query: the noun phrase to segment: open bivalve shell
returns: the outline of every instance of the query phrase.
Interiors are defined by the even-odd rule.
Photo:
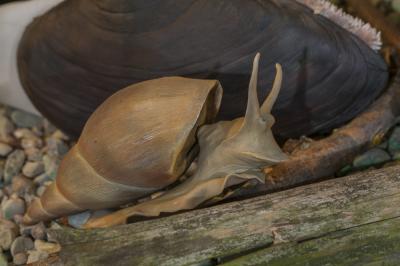
[[[244,115],[246,107],[247,82],[250,75],[250,61],[256,51],[260,51],[264,56],[259,68],[265,75],[260,80],[259,92],[260,100],[264,100],[272,83],[274,62],[280,62],[285,70],[285,79],[279,99],[274,107],[273,113],[278,121],[273,130],[279,138],[296,137],[333,129],[353,118],[368,106],[384,90],[387,80],[386,65],[381,57],[359,37],[370,29],[356,20],[352,23],[344,23],[349,18],[321,0],[263,0],[259,1],[243,0],[158,0],[154,1],[140,0],[69,0],[60,4],[41,17],[35,19],[25,32],[20,43],[18,58],[19,73],[23,86],[37,109],[67,133],[78,136],[89,116],[104,100],[115,92],[131,84],[165,76],[179,76],[219,80],[225,90],[218,119],[233,119]],[[373,49],[379,46],[378,33],[371,31]],[[340,26],[326,17],[342,21]]]

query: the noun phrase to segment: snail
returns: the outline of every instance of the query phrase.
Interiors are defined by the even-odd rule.
[[[282,70],[280,64],[276,65],[277,72],[273,87],[268,97],[260,107],[257,94],[257,79],[260,54],[256,54],[253,64],[253,69],[248,91],[248,102],[245,116],[231,121],[212,122],[216,115],[221,101],[222,88],[217,80],[205,80],[176,77],[166,77],[135,84],[117,92],[100,105],[87,122],[77,143],[62,161],[56,180],[46,190],[40,199],[36,199],[29,207],[24,219],[25,223],[30,224],[63,216],[89,209],[98,209],[118,206],[161,189],[173,183],[183,175],[199,150],[196,170],[187,180],[154,199],[116,212],[93,221],[86,227],[101,227],[124,223],[130,215],[157,216],[162,212],[172,212],[193,208],[208,199],[221,193],[225,187],[253,179],[263,182],[264,178],[263,168],[286,160],[287,156],[280,149],[273,136],[271,129],[274,119],[270,112],[279,92],[282,81]]]
[[[219,80],[224,88],[224,94],[217,120],[230,120],[244,115],[246,106],[246,88],[250,70],[248,63],[255,52],[259,51],[265,55],[260,63],[261,72],[272,76],[274,62],[280,62],[285,69],[285,82],[279,99],[274,107],[273,115],[278,119],[273,132],[280,140],[328,131],[352,119],[369,105],[384,89],[388,78],[387,67],[380,55],[374,51],[380,47],[380,35],[370,27],[336,9],[325,1],[319,0],[156,0],[152,1],[138,0],[66,0],[33,21],[26,29],[20,41],[17,58],[19,77],[26,92],[35,107],[54,124],[70,135],[79,136],[87,119],[100,104],[113,93],[131,84],[166,76],[182,76],[190,78]],[[273,79],[263,78],[258,92],[262,101],[269,92],[260,88],[270,87]]]

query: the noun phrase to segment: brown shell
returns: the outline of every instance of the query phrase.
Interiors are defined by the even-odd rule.
[[[198,127],[206,123],[211,123],[217,114],[222,94],[222,90],[218,81],[212,80],[200,80],[176,77],[168,77],[139,83],[128,87],[114,94],[97,109],[89,119],[78,142],[62,161],[56,181],[47,189],[39,202],[35,202],[28,212],[28,216],[47,218],[54,217],[87,209],[96,209],[114,207],[150,193],[174,182],[187,168],[196,154],[196,132]]]

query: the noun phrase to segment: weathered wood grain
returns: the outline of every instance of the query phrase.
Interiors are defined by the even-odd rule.
[[[248,252],[288,242],[295,242],[320,237],[329,233],[392,218],[400,217],[400,166],[387,168],[326,181],[254,198],[183,213],[163,218],[106,229],[82,230],[54,230],[49,232],[50,237],[59,241],[62,246],[60,257],[66,265],[184,265],[211,262],[215,259],[240,255],[244,252]]]
[[[259,265],[278,266],[287,265],[294,266],[349,265],[358,265],[369,266],[376,265],[397,266],[400,262],[400,218],[396,218],[339,231],[320,238],[310,240],[299,243],[291,243],[279,245],[255,252],[224,264],[222,266],[254,266]]]

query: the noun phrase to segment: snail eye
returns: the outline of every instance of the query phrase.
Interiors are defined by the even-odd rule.
[[[271,125],[275,124],[275,118],[270,114],[266,114],[263,118],[266,124],[273,126]]]

